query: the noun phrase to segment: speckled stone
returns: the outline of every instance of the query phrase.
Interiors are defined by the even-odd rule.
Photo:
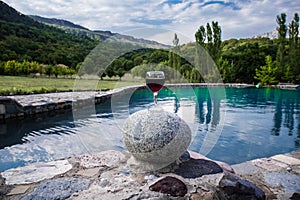
[[[123,136],[123,140],[128,151],[138,160],[143,162],[159,164],[163,167],[173,162],[181,156],[185,152],[189,145],[191,140],[191,131],[188,125],[181,118],[174,114],[165,111],[156,107],[151,109],[138,111],[130,116],[126,121],[122,130]]]
[[[39,185],[35,188],[33,192],[28,195],[24,196],[21,200],[40,200],[55,199],[59,200],[66,199],[72,195],[73,193],[88,189],[88,188],[90,184],[90,180],[86,179],[76,178],[64,178],[62,179],[50,180]]]

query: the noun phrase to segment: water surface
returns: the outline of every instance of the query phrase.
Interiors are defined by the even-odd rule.
[[[176,113],[188,123],[193,133],[193,139],[189,149],[200,153],[212,159],[218,160],[233,164],[257,158],[271,156],[276,154],[289,152],[300,148],[300,92],[293,90],[242,88],[210,88],[198,87],[196,88],[164,88],[159,94],[158,105],[167,111]],[[112,103],[108,102],[96,105],[94,114],[84,109],[77,112],[75,118],[71,112],[49,115],[31,119],[10,121],[5,124],[0,124],[0,171],[38,161],[47,161],[85,153],[89,153],[111,149],[124,150],[121,133],[122,124],[129,114],[144,109],[148,109],[154,106],[151,92],[147,90],[137,90],[132,95],[126,105],[126,101],[121,97],[114,98]]]

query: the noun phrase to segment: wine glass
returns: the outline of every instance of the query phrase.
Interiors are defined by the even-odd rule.
[[[158,91],[163,87],[165,80],[165,76],[163,71],[148,71],[146,74],[146,84],[151,91],[153,92],[154,100],[155,104],[157,104],[157,99]]]

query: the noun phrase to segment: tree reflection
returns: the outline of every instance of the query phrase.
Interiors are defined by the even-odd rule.
[[[288,135],[292,136],[294,131],[296,132],[298,139],[300,135],[299,115],[300,113],[300,106],[299,93],[291,92],[293,91],[281,90],[276,90],[274,99],[275,105],[275,110],[273,119],[274,125],[273,129],[272,130],[272,134],[275,135],[279,136],[283,125],[283,127],[288,129]],[[295,121],[297,117],[298,119],[298,125],[295,131]]]

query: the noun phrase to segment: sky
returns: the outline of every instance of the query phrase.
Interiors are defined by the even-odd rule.
[[[170,44],[175,33],[179,35],[180,44],[195,40],[194,35],[200,26],[214,21],[218,22],[222,30],[222,40],[226,40],[232,38],[247,38],[275,30],[277,26],[276,20],[276,16],[283,12],[287,14],[287,23],[290,23],[295,13],[300,11],[300,2],[297,0],[225,0],[221,1],[215,0],[21,0],[5,0],[3,1],[25,15],[37,15],[50,18],[64,19],[83,26],[93,30],[106,30],[134,36],[158,41],[164,43]]]

